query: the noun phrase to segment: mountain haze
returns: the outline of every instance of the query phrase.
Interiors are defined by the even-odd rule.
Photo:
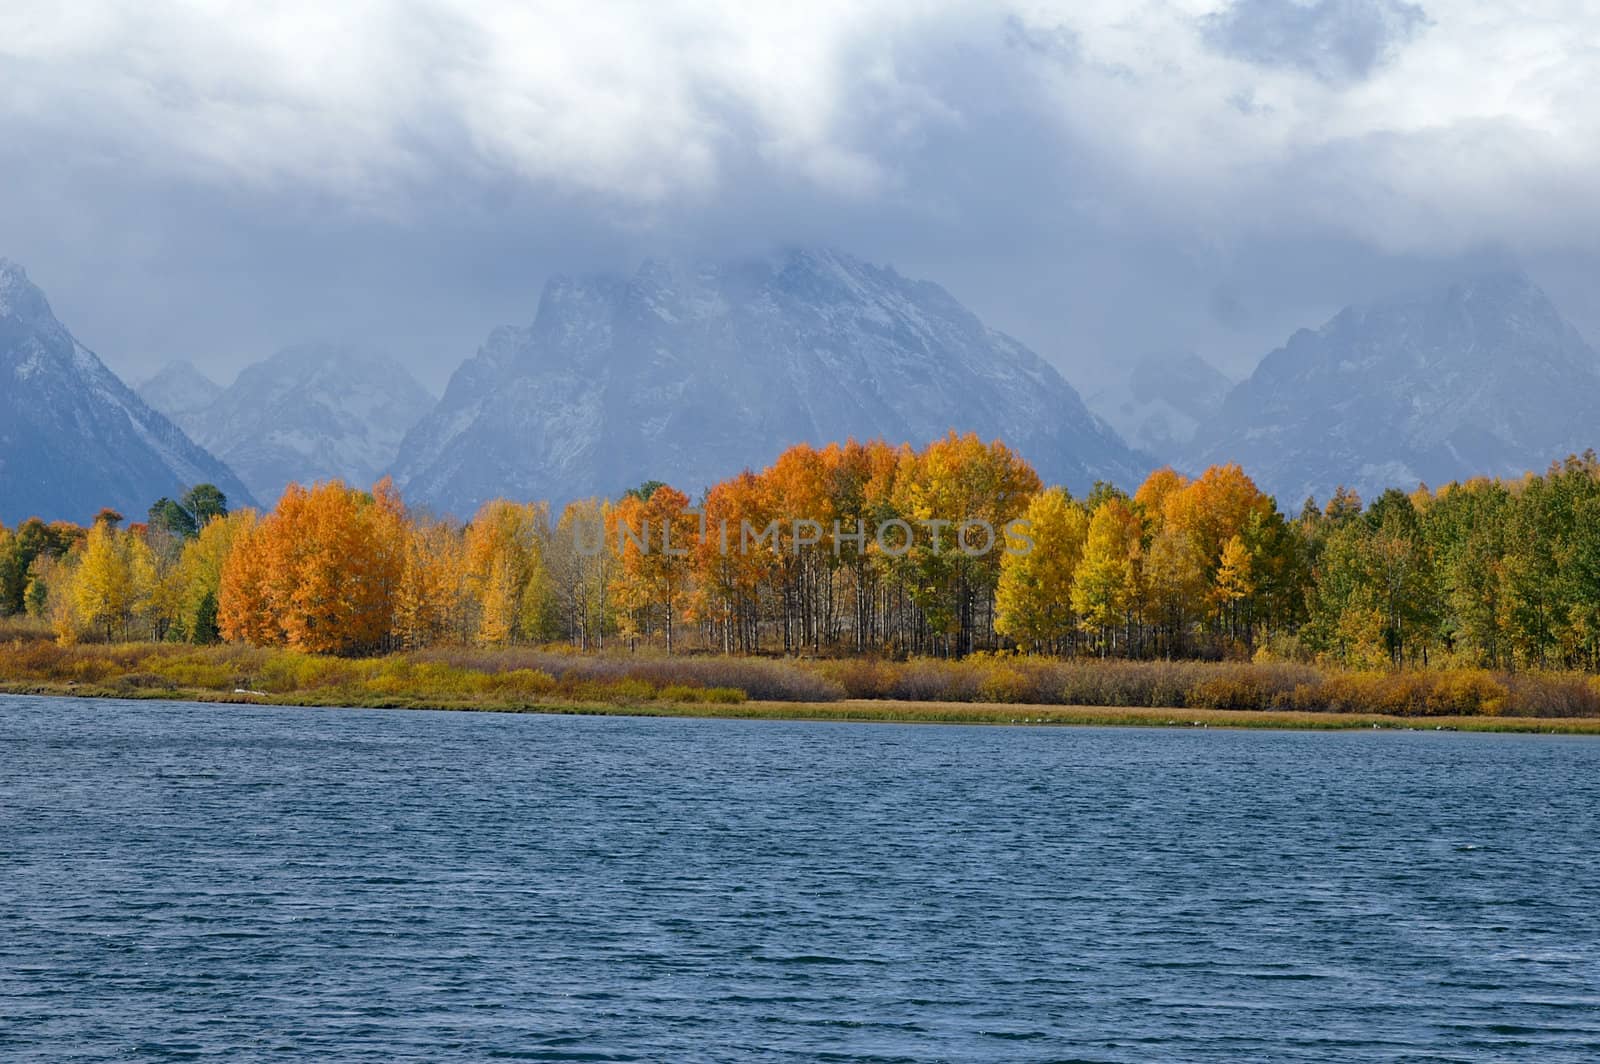
[[[1089,407],[1101,416],[1130,443],[1165,462],[1179,462],[1200,426],[1216,416],[1234,382],[1196,354],[1149,355],[1135,362],[1122,380],[1088,398]]]
[[[411,499],[464,515],[495,494],[558,501],[595,494],[615,494],[648,478],[665,480],[693,494],[718,479],[770,461],[788,444],[876,437],[922,444],[953,429],[1004,439],[1034,464],[1044,479],[1084,490],[1097,478],[1136,481],[1151,464],[1091,413],[1055,369],[1018,342],[986,326],[941,288],[832,251],[793,251],[765,259],[685,264],[648,261],[631,277],[555,278],[546,285],[532,325],[500,328],[455,375],[437,409],[406,438],[395,466],[396,481]]]
[[[290,481],[303,483],[338,478],[354,486],[368,487],[387,472],[406,433],[433,407],[433,397],[395,360],[347,345],[309,344],[286,349],[243,370],[233,384],[198,410],[172,410],[172,416],[190,428],[194,436],[231,466],[256,497],[271,505]],[[200,392],[192,380],[168,370],[150,383],[166,380],[169,394],[184,396]]]
[[[1196,436],[1191,466],[1236,460],[1287,509],[1294,509],[1310,494],[1324,500],[1341,483],[1368,497],[1388,487],[1408,488],[1480,475],[1520,476],[1567,454],[1600,445],[1600,358],[1533,282],[1519,271],[1485,274],[1421,298],[1344,310],[1317,331],[1301,330],[1264,359],[1252,375],[1229,394],[1219,414]]]
[[[161,496],[175,497],[200,481],[217,484],[235,505],[251,502],[248,491],[223,464],[189,439],[179,427],[146,404],[56,319],[45,297],[18,264],[0,258],[0,519],[12,524],[31,516],[86,522],[101,508],[109,505],[131,518],[142,518],[149,505]]]
[[[174,361],[136,388],[138,394],[150,405],[192,435],[196,428],[198,416],[212,405],[223,392],[223,388],[202,373],[189,361]]]

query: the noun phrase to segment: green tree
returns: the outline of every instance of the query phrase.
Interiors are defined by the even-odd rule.
[[[647,503],[654,495],[658,489],[669,486],[664,482],[659,480],[650,479],[643,482],[639,485],[625,492],[623,497],[630,497]]]
[[[182,508],[191,516],[197,529],[205,527],[211,520],[227,516],[229,512],[226,495],[212,483],[202,483],[196,485],[186,492],[181,501]]]
[[[167,497],[161,497],[148,510],[148,526],[152,532],[159,532],[180,541],[194,536],[198,531],[198,525],[193,515],[177,502]]]
[[[1513,500],[1504,483],[1480,480],[1446,486],[1435,495],[1424,516],[1424,534],[1434,553],[1441,607],[1439,630],[1441,641],[1453,654],[1472,663],[1493,668],[1505,667],[1513,663],[1507,631],[1507,573],[1505,565],[1507,527]]]
[[[0,525],[0,617],[22,612],[26,580],[26,567],[22,562],[20,541],[14,532]]]
[[[1317,570],[1311,631],[1316,646],[1346,663],[1369,666],[1385,661],[1399,666],[1410,660],[1426,660],[1427,649],[1436,639],[1440,610],[1439,595],[1431,555],[1422,533],[1422,524],[1410,499],[1400,491],[1388,491],[1363,515],[1344,514],[1327,538]]]
[[[218,618],[218,602],[216,592],[208,589],[203,594],[195,609],[192,626],[187,635],[190,641],[197,644],[213,644],[220,641],[221,636]]]

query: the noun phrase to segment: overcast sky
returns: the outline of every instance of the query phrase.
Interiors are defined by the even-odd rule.
[[[811,2],[300,2],[236,5],[8,0],[0,8],[0,254],[23,262],[77,336],[133,381],[173,358],[189,358],[225,384],[241,365],[302,339],[350,340],[396,352],[435,390],[496,324],[529,322],[550,273],[633,269],[645,254],[730,256],[783,244],[825,243],[941,283],[991,323],[1018,336],[1091,391],[1122,361],[1148,351],[1193,349],[1238,376],[1296,327],[1317,325],[1341,305],[1434,282],[1477,262],[1516,257],[1593,339],[1600,331],[1600,151],[1600,8],[1590,0],[1426,0],[1421,6],[1390,0],[1075,0],[1004,3]]]

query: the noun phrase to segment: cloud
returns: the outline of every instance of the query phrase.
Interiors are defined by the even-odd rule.
[[[474,179],[505,177],[590,190],[632,205],[713,192],[729,151],[751,149],[776,166],[847,195],[873,190],[881,178],[879,162],[836,135],[850,112],[868,100],[891,104],[901,120],[914,121],[921,100],[898,85],[888,65],[845,66],[857,43],[891,31],[909,5],[625,2],[605,5],[557,0],[532,5],[501,0],[329,4],[290,1],[227,16],[218,7],[157,0],[136,6],[91,1],[68,12],[25,0],[0,14],[0,68],[17,90],[0,103],[11,122],[79,127],[122,151],[182,176],[250,184],[311,186],[362,201],[390,195],[448,173]]]
[[[1034,20],[1068,19],[1079,45],[1075,63],[1034,63],[1064,135],[1114,161],[1131,193],[1158,209],[1235,234],[1264,227],[1355,235],[1397,252],[1445,252],[1482,241],[1506,240],[1533,245],[1571,240],[1600,221],[1596,202],[1581,195],[1572,180],[1600,178],[1600,121],[1581,87],[1600,75],[1600,51],[1586,43],[1600,27],[1600,12],[1586,5],[1549,0],[1513,12],[1496,3],[1440,0],[1429,7],[1427,32],[1418,32],[1420,15],[1405,6],[1338,0],[1302,5],[1273,0],[1243,0],[1223,7],[1159,5],[1130,20],[1115,4],[1088,2],[1067,14],[1036,11]],[[1361,77],[1305,76],[1310,72],[1357,74]],[[1218,49],[1220,35],[1237,47]]]
[[[1574,276],[1594,264],[1600,220],[1600,122],[1588,100],[1600,72],[1600,15],[1587,0],[1531,0],[1514,11],[1491,0],[1386,0],[1003,0],[896,0],[778,5],[719,0],[594,3],[512,0],[282,0],[271,5],[10,1],[0,15],[0,252],[24,261],[114,361],[119,349],[146,366],[175,354],[226,365],[317,334],[381,339],[426,365],[434,383],[496,323],[527,319],[546,272],[617,266],[660,250],[723,255],[781,242],[827,241],[941,280],[979,311],[1076,372],[1096,373],[1133,349],[1199,347],[1242,363],[1370,283],[1492,244]]]
[[[1230,7],[1201,19],[1204,37],[1212,46],[1229,55],[1268,67],[1298,68],[1326,82],[1363,79],[1389,60],[1429,22],[1426,13],[1417,5],[1394,0],[1237,0]]]
[[[779,5],[677,0],[596,5],[572,0],[410,0],[330,5],[300,0],[243,9],[155,0],[135,6],[100,0],[71,6],[16,0],[0,14],[0,130],[49,142],[54,160],[108,161],[163,177],[264,193],[305,192],[380,213],[405,211],[443,186],[466,190],[513,183],[589,200],[621,225],[649,225],[720,201],[736,180],[805,186],[844,202],[893,199],[940,183],[950,159],[923,155],[926,142],[985,138],[981,124],[1000,102],[1039,144],[1035,153],[1121,171],[1125,192],[1161,202],[1181,191],[1204,209],[1230,209],[1228,189],[1253,200],[1297,178],[1308,160],[1357,156],[1370,169],[1347,180],[1394,191],[1408,203],[1477,209],[1536,171],[1592,173],[1600,159],[1587,91],[1600,68],[1585,31],[1600,29],[1600,15],[1552,0],[1512,17],[1488,0],[1438,0],[1434,14],[1401,0],[1250,0],[1147,3],[1132,16],[1122,0],[931,4],[900,0]],[[1418,165],[1431,176],[1426,190],[1407,179]]]

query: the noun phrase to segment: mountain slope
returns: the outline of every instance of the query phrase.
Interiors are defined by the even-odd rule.
[[[1133,445],[1166,462],[1178,462],[1199,428],[1217,414],[1233,384],[1228,377],[1195,354],[1148,355],[1135,363],[1124,379],[1088,398],[1088,405]]]
[[[1412,488],[1421,480],[1433,485],[1475,475],[1515,475],[1545,468],[1552,460],[1600,443],[1600,359],[1534,284],[1521,273],[1495,273],[1413,301],[1343,311],[1317,331],[1300,330],[1229,395],[1218,417],[1196,436],[1193,465],[1238,460],[1286,508],[1296,507],[1310,494],[1324,500],[1341,483],[1368,497],[1389,486]]]
[[[689,265],[647,261],[633,277],[556,278],[547,285],[531,327],[501,329],[456,373],[436,411],[407,437],[395,466],[396,480],[409,497],[463,515],[494,495],[561,500],[598,493],[615,494],[647,478],[666,480],[694,494],[715,480],[770,461],[788,444],[874,437],[922,443],[955,429],[1004,439],[1032,461],[1045,479],[1084,489],[1097,477],[1133,482],[1150,464],[1093,415],[1054,369],[1019,343],[987,327],[940,288],[833,252],[793,251],[765,260]]]
[[[290,481],[308,482],[337,478],[359,487],[371,486],[388,469],[406,432],[430,411],[434,400],[404,368],[388,358],[346,346],[314,344],[289,348],[242,371],[235,382],[202,411],[189,416],[197,438],[226,461],[260,500],[271,505]]]
[[[222,463],[191,441],[177,426],[145,403],[56,320],[43,293],[29,281],[21,266],[0,258],[0,519],[12,524],[30,516],[86,522],[103,506],[110,506],[133,518],[142,518],[149,505],[162,495],[175,497],[199,481],[215,483],[235,505],[251,501],[245,488]]]
[[[174,361],[135,389],[149,406],[163,414],[190,434],[195,430],[198,416],[211,406],[225,390],[186,361]]]

